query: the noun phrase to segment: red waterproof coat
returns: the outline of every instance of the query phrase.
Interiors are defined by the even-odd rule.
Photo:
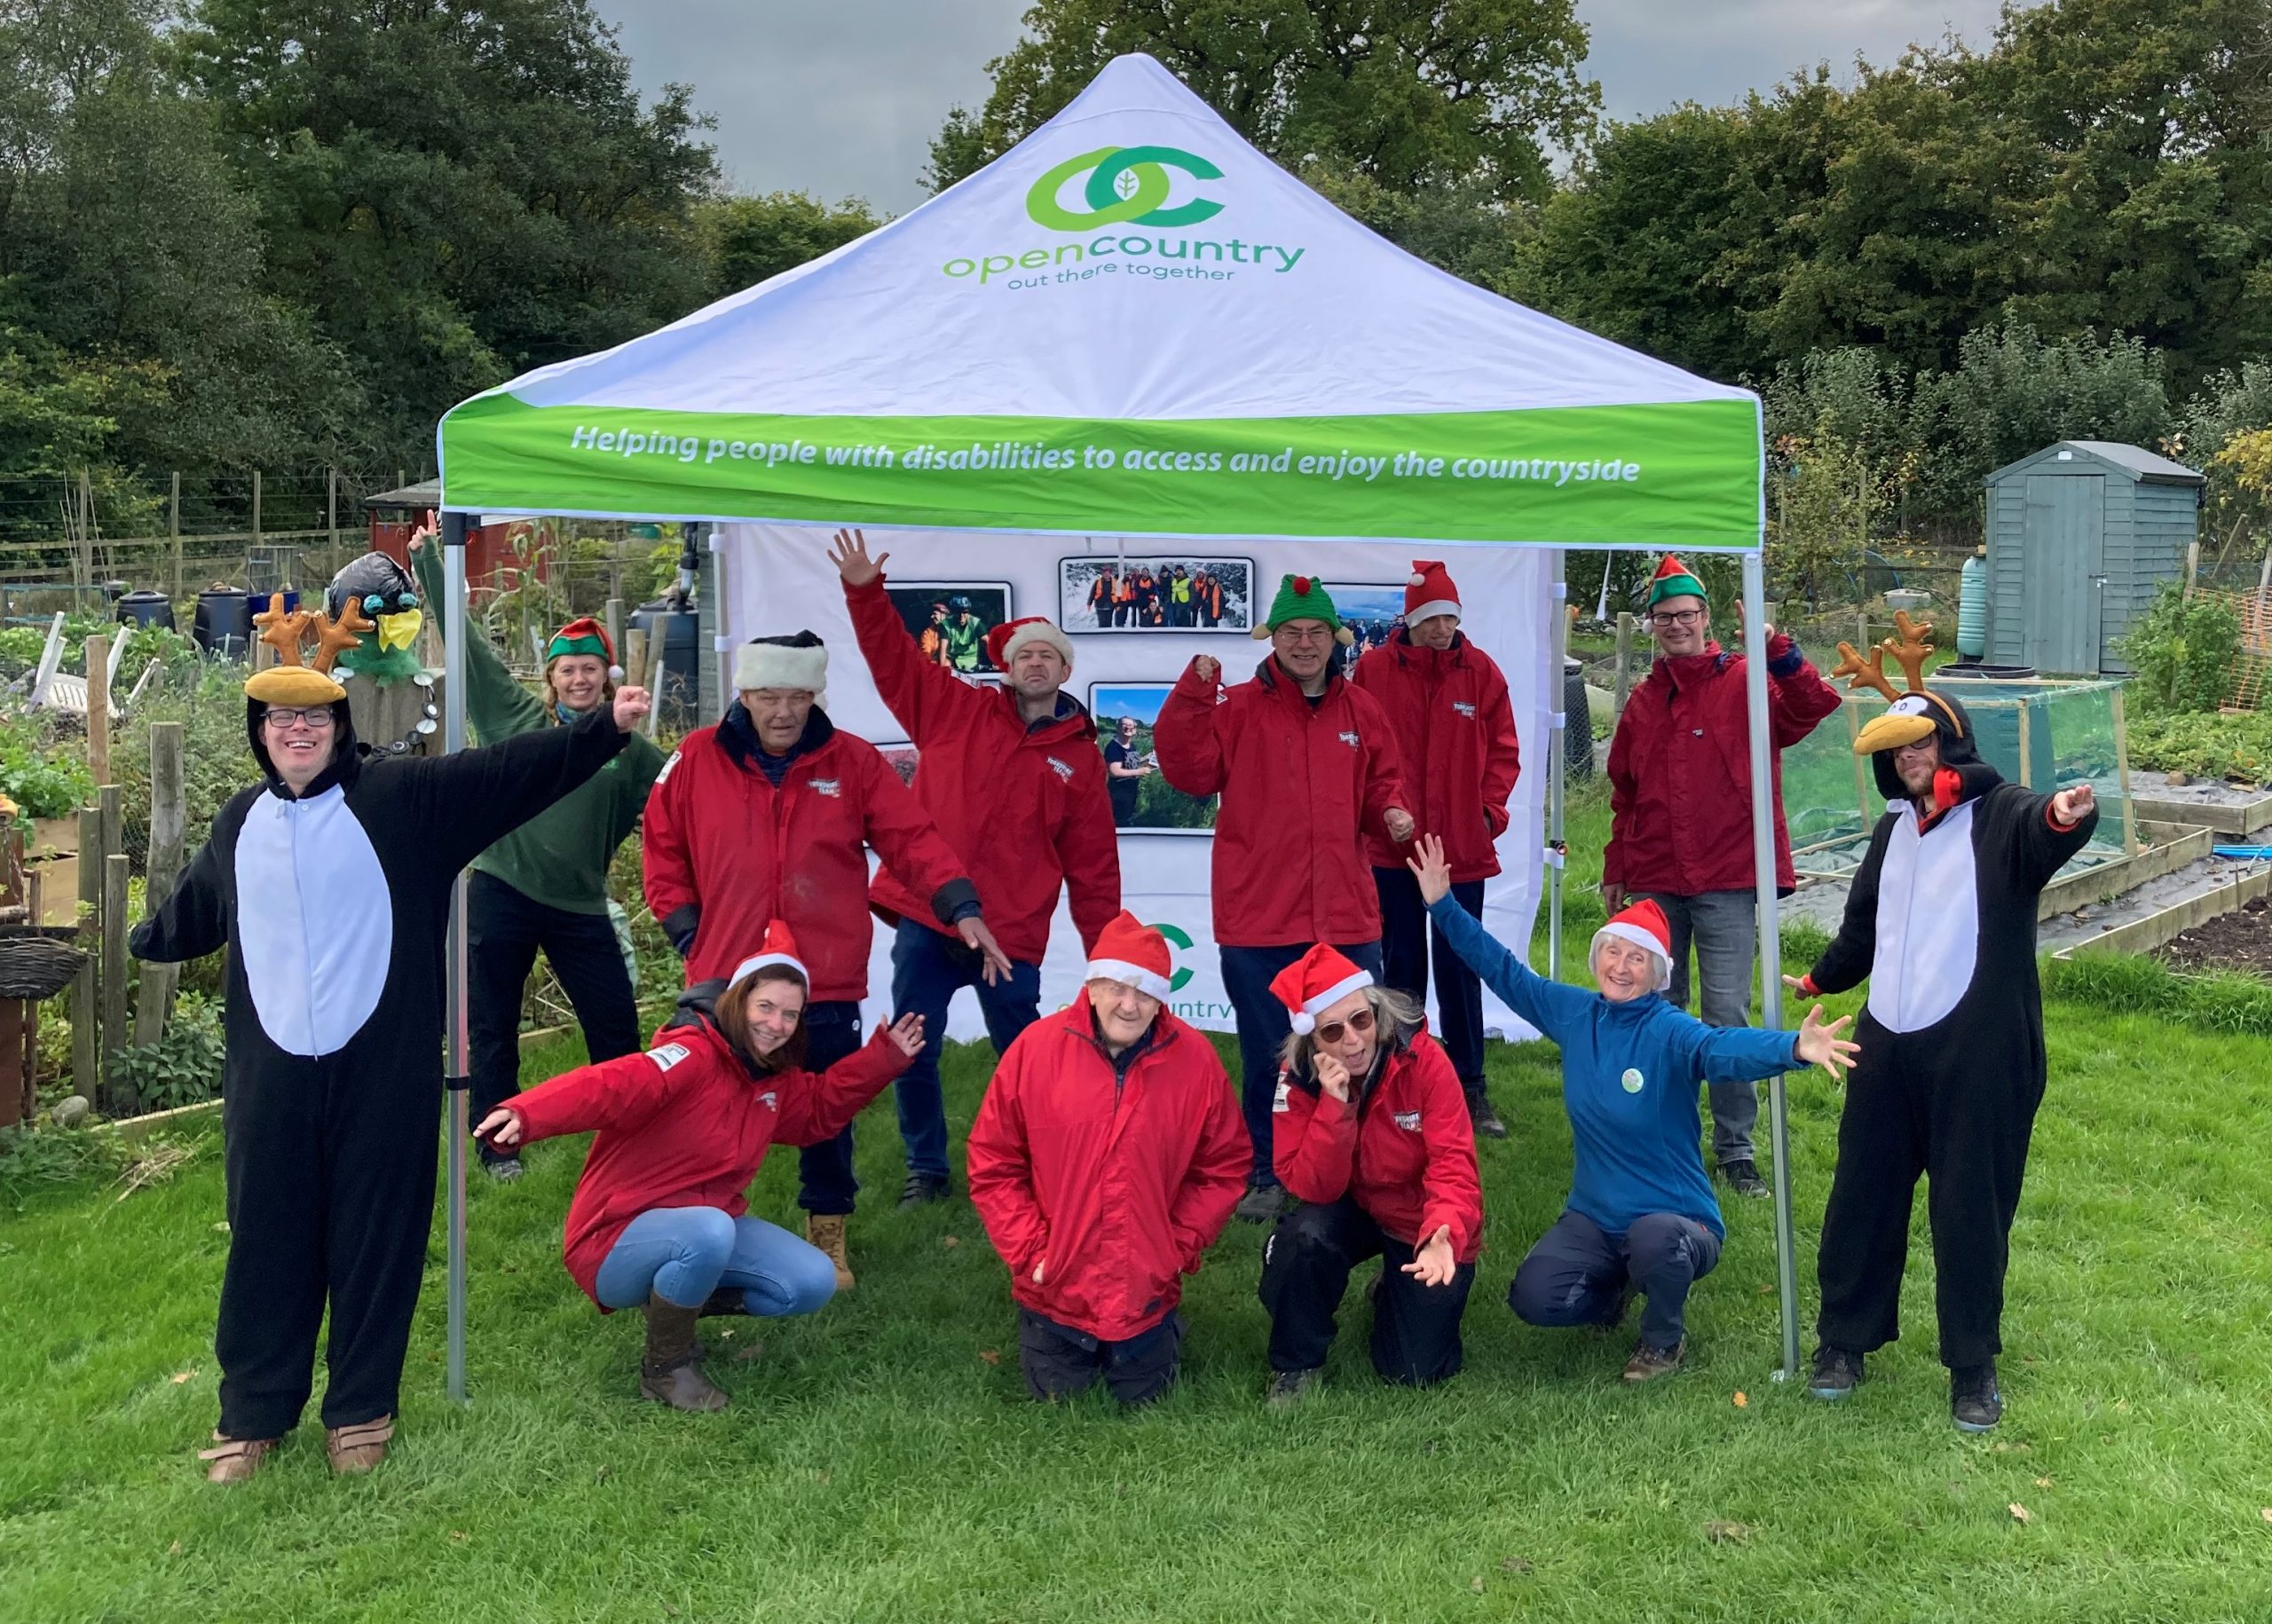
[[[689,734],[659,776],[644,812],[643,880],[649,908],[675,942],[690,925],[695,934],[685,952],[687,983],[730,976],[741,959],[756,951],[772,918],[787,922],[813,980],[809,996],[816,1002],[864,998],[873,928],[868,911],[867,845],[933,895],[935,911],[944,918],[975,895],[958,862],[911,793],[872,744],[834,729],[816,708],[806,737],[811,747],[792,762],[777,792],[754,763],[738,766],[719,737],[724,722]]]
[[[1659,892],[1684,896],[1755,887],[1745,659],[1710,642],[1702,654],[1656,660],[1646,678],[1632,690],[1615,731],[1606,767],[1612,788],[1612,829],[1604,860],[1603,882],[1620,885],[1629,893]],[[1803,740],[1841,706],[1840,697],[1786,635],[1778,632],[1768,643],[1768,678],[1777,886],[1787,893],[1795,884],[1780,794],[1779,752]]]
[[[924,663],[880,579],[845,593],[860,648],[882,698],[920,753],[912,791],[984,899],[986,921],[1006,956],[1036,966],[1043,959],[1061,886],[1069,890],[1071,916],[1085,950],[1121,908],[1117,841],[1094,727],[1086,711],[1067,697],[1061,716],[1029,728],[1007,688],[971,685],[943,667]],[[907,884],[888,863],[876,874],[869,895],[879,909],[940,928],[931,905],[932,888]]]
[[[1156,1324],[1180,1302],[1180,1275],[1195,1272],[1244,1191],[1252,1155],[1235,1094],[1211,1042],[1162,1008],[1148,1037],[1114,1061],[1098,1037],[1085,996],[1027,1029],[1001,1057],[968,1139],[967,1175],[971,1198],[1011,1276],[1014,1299],[1044,1317],[1108,1342],[1131,1338]],[[1036,1262],[1045,1263],[1042,1284],[1031,1280]]]
[[[1440,1044],[1424,1031],[1392,1047],[1381,1064],[1380,1075],[1362,1099],[1345,1104],[1324,1093],[1313,1078],[1282,1069],[1274,1101],[1274,1166],[1283,1186],[1304,1202],[1329,1203],[1347,1194],[1385,1233],[1416,1249],[1444,1225],[1458,1262],[1471,1262],[1480,1250],[1484,1214],[1472,1128],[1460,1081]]]
[[[1187,667],[1160,710],[1153,737],[1161,771],[1172,786],[1189,795],[1222,797],[1213,838],[1211,888],[1214,931],[1219,945],[1249,947],[1372,942],[1382,934],[1377,896],[1361,840],[1368,832],[1389,839],[1383,816],[1392,806],[1411,809],[1400,775],[1400,756],[1388,718],[1373,697],[1335,675],[1314,706],[1271,656],[1260,662],[1253,681],[1231,687],[1221,699]]]
[[[1416,817],[1420,832],[1441,838],[1455,884],[1486,879],[1502,871],[1494,844],[1509,823],[1508,803],[1521,769],[1518,736],[1506,681],[1495,661],[1460,633],[1446,651],[1411,643],[1400,627],[1389,641],[1364,654],[1351,674],[1353,683],[1379,701],[1393,729],[1408,792],[1417,799],[1405,808]],[[1381,838],[1368,837],[1367,854],[1373,866],[1402,871],[1409,848]]]
[[[657,1034],[654,1050],[578,1068],[503,1101],[523,1122],[523,1143],[597,1129],[568,1211],[564,1236],[564,1262],[581,1289],[595,1297],[598,1269],[627,1226],[641,1213],[658,1208],[712,1207],[738,1218],[747,1210],[746,1191],[772,1143],[809,1146],[831,1139],[906,1068],[911,1060],[882,1029],[861,1049],[820,1074],[795,1070],[765,1073],[746,1065],[704,1013],[685,1014]]]

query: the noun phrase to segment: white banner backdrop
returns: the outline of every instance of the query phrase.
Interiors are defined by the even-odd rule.
[[[941,632],[950,656],[973,627],[1038,613],[1067,628],[1077,654],[1069,690],[1097,715],[1101,746],[1120,714],[1134,714],[1147,731],[1158,698],[1198,653],[1219,658],[1227,682],[1246,680],[1268,648],[1248,635],[1255,603],[1265,608],[1284,572],[1314,572],[1330,588],[1342,614],[1378,637],[1399,609],[1415,552],[1410,544],[1172,541],[1015,533],[871,530],[871,551],[890,553],[886,581],[912,629],[934,626],[932,605],[966,598],[973,616],[958,636]],[[1503,872],[1487,887],[1484,924],[1502,942],[1527,944],[1541,897],[1550,719],[1561,690],[1550,669],[1554,554],[1542,548],[1430,547],[1447,559],[1466,609],[1462,628],[1503,668],[1518,721],[1523,767],[1499,851]],[[859,655],[823,527],[752,524],[721,527],[713,542],[723,565],[724,632],[714,640],[719,652],[751,637],[812,630],[830,645],[827,708],[833,724],[899,754],[907,736],[883,705]],[[1124,905],[1166,935],[1177,956],[1171,1008],[1193,1025],[1227,1032],[1235,1027],[1211,925],[1211,837],[1204,831],[1148,832],[1124,827],[1119,841]],[[1143,572],[1181,563],[1189,579],[1203,572],[1225,588],[1217,629],[1205,629],[1198,610],[1163,609],[1159,619],[1190,619],[1190,627],[1127,625],[1149,619],[1135,603],[1106,614],[1119,625],[1099,630],[1090,600],[1100,563]],[[1044,1012],[1071,1001],[1085,958],[1061,896],[1041,975]],[[876,931],[864,1015],[871,1025],[888,1013],[890,935]],[[951,1009],[950,1037],[963,1042],[985,1036],[974,994],[963,992]],[[1496,1035],[1522,1038],[1536,1034],[1486,991],[1486,1026]],[[1160,792],[1150,790],[1145,816],[1156,816]],[[1198,816],[1189,803],[1166,816]]]

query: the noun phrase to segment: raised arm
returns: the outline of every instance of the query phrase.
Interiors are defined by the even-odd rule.
[[[926,659],[888,596],[882,567],[889,553],[870,559],[860,531],[839,531],[830,557],[838,565],[856,641],[883,702],[919,748],[938,729],[964,725],[990,697],[957,677],[951,668]]]
[[[521,1143],[599,1129],[622,1131],[639,1127],[666,1108],[696,1068],[708,1062],[692,1053],[687,1045],[668,1041],[668,1035],[653,1051],[580,1067],[502,1101],[501,1108],[521,1119]]]
[[[1163,703],[1154,727],[1153,741],[1162,775],[1172,787],[1186,794],[1204,798],[1220,792],[1227,771],[1219,729],[1218,664],[1211,656],[1196,656]]]
[[[2013,818],[2012,855],[2016,868],[2029,879],[2030,889],[2041,889],[2088,842],[2100,817],[2092,788],[2086,783],[2050,794],[2030,794]]]
[[[454,871],[497,840],[589,779],[625,746],[626,738],[609,707],[602,706],[566,727],[540,729],[477,747],[435,758],[410,759],[390,769],[415,774],[420,791],[419,816],[425,821],[424,843],[441,871]]]
[[[1169,1219],[1185,1274],[1197,1272],[1204,1254],[1227,1224],[1244,1190],[1251,1163],[1250,1143],[1234,1090],[1219,1060],[1208,1056],[1208,1108],[1190,1165],[1170,1205]]]
[[[1430,904],[1429,916],[1460,958],[1513,1012],[1559,1043],[1589,1017],[1595,996],[1580,988],[1542,978],[1488,933],[1448,895]]]
[[[545,706],[511,673],[489,640],[469,623],[464,649],[467,716],[472,730],[481,744],[493,744],[545,725]],[[420,532],[410,542],[411,564],[422,595],[430,611],[429,621],[441,636],[444,619],[439,611],[446,588],[439,545],[430,532]]]
[[[1825,680],[1788,635],[1772,631],[1767,641],[1769,706],[1772,742],[1777,749],[1789,748],[1805,738],[1828,716],[1836,713],[1842,703],[1837,690]]]
[[[832,1139],[911,1064],[913,1055],[895,1037],[892,1027],[880,1027],[863,1047],[818,1074],[801,1073],[782,1079],[777,1139],[803,1147]],[[907,1017],[919,1027],[920,1017]]]
[[[1046,1253],[1049,1226],[1035,1190],[1023,1102],[1024,1067],[1034,1048],[1022,1037],[1002,1058],[986,1090],[967,1141],[966,1174],[971,1200],[995,1248],[1014,1279],[1025,1279]]]

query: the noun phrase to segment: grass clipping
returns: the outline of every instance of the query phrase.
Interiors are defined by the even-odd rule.
[[[136,1193],[168,1183],[184,1168],[194,1162],[199,1152],[196,1143],[158,1139],[145,1141],[128,1159],[124,1169],[114,1182],[118,1191],[113,1204],[122,1202]]]

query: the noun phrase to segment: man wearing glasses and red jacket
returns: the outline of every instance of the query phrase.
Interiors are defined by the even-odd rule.
[[[1704,587],[1680,560],[1668,553],[1650,585],[1647,618],[1660,650],[1648,675],[1634,689],[1616,728],[1606,767],[1612,788],[1612,829],[1604,860],[1602,898],[1609,915],[1644,897],[1657,903],[1671,927],[1671,981],[1665,996],[1677,1007],[1689,1008],[1689,949],[1694,946],[1703,1021],[1722,1028],[1748,1025],[1756,925],[1746,660],[1712,640]],[[1779,755],[1840,709],[1841,698],[1788,637],[1769,627],[1766,643],[1776,885],[1787,895],[1795,884],[1780,795]],[[1755,1199],[1770,1194],[1756,1168],[1752,1133],[1758,1110],[1754,1083],[1710,1083],[1715,1158],[1734,1193]]]

